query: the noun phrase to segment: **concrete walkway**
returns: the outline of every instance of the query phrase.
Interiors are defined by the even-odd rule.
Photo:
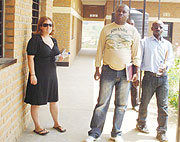
[[[87,137],[87,133],[92,115],[94,106],[95,106],[99,88],[98,81],[94,81],[93,77],[94,73],[94,59],[96,51],[95,49],[82,49],[71,67],[59,67],[57,68],[59,83],[59,90],[60,100],[59,104],[60,108],[59,110],[60,114],[60,119],[61,125],[67,129],[67,133],[60,133],[53,129],[52,130],[53,122],[49,112],[48,106],[41,107],[40,114],[40,118],[42,127],[46,128],[51,132],[45,136],[40,136],[32,132],[34,128],[32,121],[26,130],[16,142],[82,142]],[[157,142],[156,137],[155,139],[156,134],[157,120],[156,122],[157,116],[156,101],[154,97],[149,107],[148,117],[147,124],[150,130],[150,134],[144,134],[139,132],[135,129],[137,117],[138,113],[132,110],[129,102],[129,105],[124,119],[122,128],[123,134],[122,136],[125,142]],[[112,123],[113,111],[114,108],[113,103],[113,95],[110,107],[108,111],[103,133],[102,132],[101,139],[97,142],[110,142],[109,138],[112,127]],[[168,130],[167,134],[169,138],[169,142],[175,142],[176,134],[176,116],[170,110],[170,114],[168,126]]]

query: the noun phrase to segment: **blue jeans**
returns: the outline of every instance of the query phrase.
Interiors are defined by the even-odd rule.
[[[156,94],[157,103],[158,111],[158,117],[157,119],[158,123],[157,132],[160,133],[164,133],[167,131],[168,115],[168,78],[167,74],[161,77],[157,77],[153,76],[148,72],[145,72],[145,74],[142,83],[142,92],[141,103],[140,105],[138,118],[137,120],[138,124],[142,125],[146,125],[147,111],[148,105],[154,93]]]
[[[109,107],[111,97],[114,86],[115,86],[115,102],[114,100],[115,107],[113,121],[113,126],[111,134],[112,137],[116,137],[117,135],[121,135],[121,131],[120,131],[123,119],[127,106],[128,96],[129,92],[130,84],[131,83],[126,80],[126,75],[125,70],[117,71],[110,68],[106,65],[103,65],[102,70],[100,81],[100,87],[98,100],[94,110],[93,115],[90,126],[91,128],[92,129],[88,132],[89,136],[93,136],[94,138],[98,138],[101,134],[102,133],[106,117],[107,111]]]

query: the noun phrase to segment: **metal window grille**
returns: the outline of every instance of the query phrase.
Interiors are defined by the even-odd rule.
[[[3,56],[3,0],[0,0],[0,58],[4,57]]]
[[[32,11],[32,30],[34,33],[37,29],[37,25],[39,16],[39,0],[33,0]]]

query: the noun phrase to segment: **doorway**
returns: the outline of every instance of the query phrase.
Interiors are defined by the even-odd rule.
[[[98,44],[98,42],[100,34],[101,31],[104,26],[104,21],[83,21],[82,34],[82,48],[97,48]]]

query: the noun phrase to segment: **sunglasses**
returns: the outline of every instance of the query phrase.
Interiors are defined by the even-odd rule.
[[[41,25],[44,27],[49,27],[47,26],[52,27],[52,24],[49,24],[45,23]]]

